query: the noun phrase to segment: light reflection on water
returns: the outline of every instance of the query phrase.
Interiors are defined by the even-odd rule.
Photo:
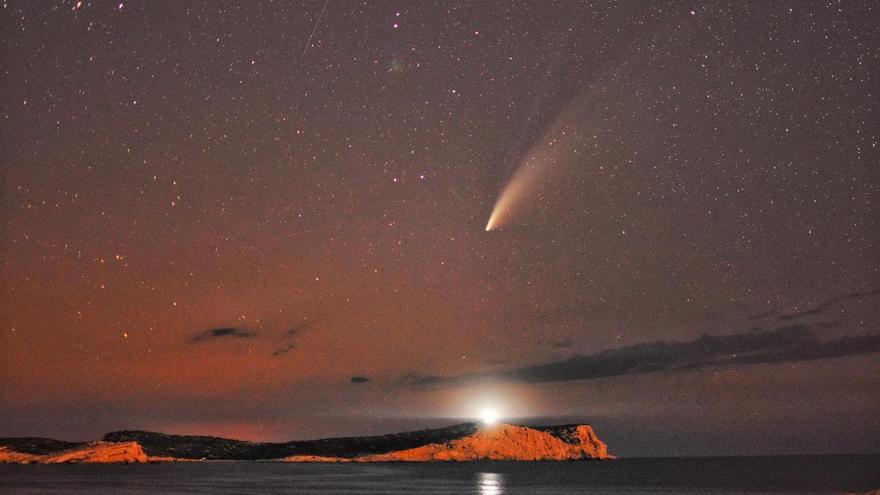
[[[478,474],[478,486],[480,495],[499,495],[503,494],[503,477],[501,473],[482,472]]]

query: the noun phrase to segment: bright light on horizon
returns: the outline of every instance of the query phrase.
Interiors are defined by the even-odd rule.
[[[482,426],[494,423],[506,422],[518,418],[527,418],[536,414],[540,414],[544,411],[532,398],[533,391],[523,384],[511,384],[486,381],[465,387],[445,391],[448,395],[443,399],[448,404],[456,404],[447,413],[443,413],[443,417],[454,418],[459,421],[476,423]]]
[[[498,412],[494,409],[490,408],[486,408],[481,413],[481,421],[485,424],[490,425],[495,423],[499,418]]]

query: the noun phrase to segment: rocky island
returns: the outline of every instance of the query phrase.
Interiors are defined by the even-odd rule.
[[[447,427],[376,436],[334,438],[276,443],[261,443],[205,436],[172,435],[143,431],[121,431],[108,433],[98,442],[76,443],[44,438],[0,438],[0,463],[133,463],[189,461],[265,461],[288,462],[414,462],[491,460],[500,461],[562,461],[611,459],[606,444],[599,439],[590,425],[578,424],[551,426],[526,426],[503,423],[490,425],[464,423]]]

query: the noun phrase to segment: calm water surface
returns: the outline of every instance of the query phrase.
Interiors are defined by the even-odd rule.
[[[880,488],[880,456],[840,456],[626,459],[608,462],[529,463],[397,464],[347,464],[214,463],[125,465],[0,465],[0,494],[49,494],[72,493],[126,494],[162,493],[175,494],[315,494],[358,493],[481,494],[485,495],[522,494],[620,493],[631,494],[839,493],[862,492]]]

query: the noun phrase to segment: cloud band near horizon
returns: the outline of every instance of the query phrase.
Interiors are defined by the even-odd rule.
[[[818,338],[813,330],[804,324],[786,326],[772,331],[753,331],[728,335],[704,335],[688,342],[668,342],[662,341],[641,343],[586,355],[578,354],[562,360],[498,371],[465,374],[456,376],[426,376],[413,378],[410,383],[417,386],[438,386],[457,387],[484,380],[493,380],[524,383],[542,383],[593,379],[658,372],[682,372],[730,366],[795,362],[880,352],[880,334],[865,334],[824,341]]]

